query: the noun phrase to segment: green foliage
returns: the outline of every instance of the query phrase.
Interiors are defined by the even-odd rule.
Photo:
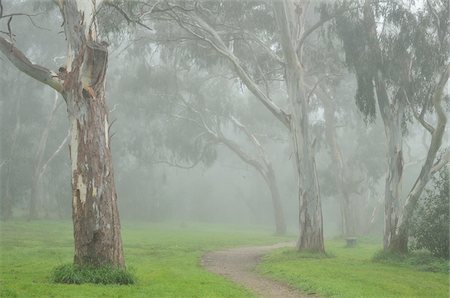
[[[54,269],[52,279],[55,283],[78,284],[90,283],[97,284],[117,284],[126,285],[135,283],[135,278],[133,274],[126,270],[113,266],[91,267],[82,267],[72,264],[65,264],[59,266]]]
[[[412,220],[411,229],[411,235],[415,239],[412,244],[412,249],[428,249],[434,256],[449,259],[449,222],[449,205],[450,207],[449,177],[448,168],[444,167],[439,173],[432,178],[432,186],[425,190],[425,195],[421,197],[418,208],[415,212]]]
[[[412,263],[426,260],[426,257],[417,257],[409,263],[377,262],[372,261],[373,255],[381,248],[380,241],[376,243],[368,239],[358,239],[358,246],[350,249],[345,247],[344,239],[326,241],[327,252],[335,257],[317,258],[304,257],[304,253],[299,253],[290,249],[284,249],[278,250],[264,257],[262,264],[258,266],[257,270],[271,278],[287,283],[308,293],[314,293],[321,297],[448,297],[449,293],[448,282],[448,275],[447,271],[430,272],[418,271],[423,269],[418,265]],[[440,260],[439,266],[443,266],[444,261]]]
[[[447,273],[449,272],[449,264],[447,260],[440,258],[434,256],[427,251],[419,251],[408,254],[407,255],[398,253],[392,251],[388,251],[380,250],[374,256],[372,260],[375,262],[380,263],[389,264],[399,266],[410,266],[420,271],[436,272]]]

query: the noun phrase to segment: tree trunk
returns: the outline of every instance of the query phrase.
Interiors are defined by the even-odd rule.
[[[268,164],[267,171],[263,176],[265,181],[269,188],[271,194],[271,198],[273,207],[273,211],[276,230],[276,235],[282,235],[286,234],[286,226],[284,214],[281,202],[278,188],[276,182],[274,171],[271,165]]]
[[[350,196],[349,192],[346,188],[346,184],[345,178],[347,172],[344,166],[342,151],[337,140],[335,113],[335,106],[331,98],[326,97],[329,95],[325,94],[321,97],[324,107],[325,127],[325,131],[326,139],[330,148],[330,155],[332,160],[334,172],[335,181],[340,197],[340,204],[342,220],[342,232],[344,236],[355,236],[355,219],[353,214],[354,210],[350,200]]]
[[[70,152],[72,167],[72,200],[75,246],[74,263],[80,265],[92,265],[96,266],[108,264],[123,267],[124,261],[119,218],[113,168],[110,149],[108,111],[105,101],[105,76],[108,59],[108,52],[106,46],[97,42],[95,16],[96,9],[94,0],[88,6],[82,1],[64,1],[60,8],[65,20],[64,27],[69,48],[67,69],[64,73],[64,88],[62,93],[67,104],[71,131]]]
[[[403,165],[402,140],[402,125],[404,114],[405,103],[397,97],[390,100],[386,90],[386,86],[381,77],[375,80],[375,85],[377,93],[378,103],[384,126],[387,143],[387,150],[386,150],[388,165],[385,187],[385,217],[384,238],[383,242],[385,250],[397,250],[398,242],[395,238],[397,226],[402,209],[400,198],[402,183]]]
[[[303,18],[298,13],[302,14],[295,6],[292,0],[274,1],[275,14],[280,31],[280,40],[285,59],[286,67],[286,73],[285,78],[288,96],[292,109],[292,114],[290,118],[290,129],[294,151],[296,170],[299,178],[298,182],[299,216],[299,227],[300,231],[297,246],[298,250],[309,250],[317,252],[324,252],[322,211],[317,173],[314,155],[313,143],[309,134],[309,105],[307,96],[304,89],[303,76],[303,69],[301,56],[302,50],[299,46],[297,37],[303,35],[304,29]]]

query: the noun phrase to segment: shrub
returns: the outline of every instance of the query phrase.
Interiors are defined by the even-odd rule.
[[[52,280],[57,283],[78,284],[88,283],[101,284],[121,284],[123,285],[136,283],[134,275],[127,270],[112,266],[94,267],[82,267],[71,264],[66,264],[56,267],[53,271]]]
[[[411,235],[413,239],[411,246],[412,249],[428,249],[434,256],[449,259],[449,205],[450,201],[449,196],[449,179],[448,168],[444,167],[439,173],[432,178],[432,187],[428,188],[425,193],[421,198],[419,202],[419,206],[415,212],[411,224]]]

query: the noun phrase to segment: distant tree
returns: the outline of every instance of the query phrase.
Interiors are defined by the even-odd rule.
[[[68,47],[66,65],[59,68],[58,72],[54,72],[42,66],[33,63],[15,46],[11,29],[11,19],[21,14],[8,14],[5,7],[0,5],[0,18],[6,22],[7,28],[1,32],[10,38],[0,37],[0,51],[17,69],[61,93],[66,103],[71,130],[70,153],[72,165],[72,199],[75,247],[74,264],[85,266],[96,266],[108,264],[124,267],[124,261],[113,169],[111,158],[108,113],[105,101],[105,75],[108,59],[107,46],[98,40],[97,31],[96,12],[102,1],[91,1],[61,0],[55,2],[60,10]]]

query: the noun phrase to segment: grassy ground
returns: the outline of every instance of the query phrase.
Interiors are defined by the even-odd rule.
[[[328,257],[320,257],[306,253],[300,254],[292,249],[284,249],[276,251],[265,257],[263,263],[258,267],[258,271],[272,278],[285,282],[310,293],[316,293],[322,296],[347,297],[449,297],[449,275],[445,273],[425,272],[420,270],[420,266],[402,263],[379,263],[372,261],[373,256],[382,247],[372,241],[361,241],[356,248],[346,248],[343,240],[326,241]]]
[[[0,230],[0,297],[200,297],[252,297],[248,291],[220,277],[204,271],[199,264],[199,257],[208,250],[247,244],[260,244],[273,243],[286,240],[285,238],[271,236],[269,230],[253,229],[238,229],[232,226],[204,225],[191,224],[186,227],[175,225],[147,224],[124,224],[122,233],[127,264],[134,272],[138,280],[135,285],[125,286],[106,286],[89,284],[79,285],[54,284],[50,281],[51,271],[55,266],[71,262],[73,255],[72,227],[70,222],[39,221],[35,222],[23,222],[1,223]]]

